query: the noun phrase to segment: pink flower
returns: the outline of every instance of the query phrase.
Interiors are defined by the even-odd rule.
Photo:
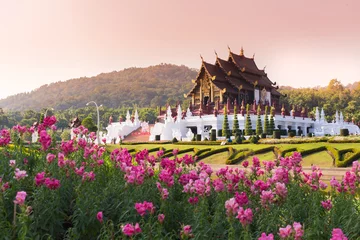
[[[225,203],[226,212],[229,217],[236,214],[237,213],[239,208],[239,204],[236,202],[235,198],[230,198],[232,199],[227,200]]]
[[[16,160],[10,160],[9,162],[9,166],[14,167],[15,167],[16,163]]]
[[[160,223],[161,224],[162,224],[165,218],[165,215],[163,214],[159,214],[158,216],[158,220]]]
[[[104,144],[106,144],[106,138],[102,138],[103,145]]]
[[[261,194],[260,199],[261,197],[261,204],[264,208],[268,208],[268,206],[272,203],[274,199],[274,195],[272,191],[270,190],[268,191],[262,191]]]
[[[249,166],[249,162],[247,160],[243,162],[242,165],[245,169],[246,168]]]
[[[46,178],[44,182],[44,183],[48,189],[53,190],[54,190],[58,189],[61,185],[60,186],[60,181],[54,178]]]
[[[277,182],[275,188],[275,193],[282,198],[286,198],[287,194],[287,189],[285,184],[283,183],[281,183]]]
[[[41,173],[36,174],[35,179],[36,186],[38,186],[42,185],[45,181],[45,172],[41,172]]]
[[[161,193],[162,200],[166,200],[168,197],[169,193],[167,189],[166,188],[162,188]]]
[[[324,209],[329,211],[332,207],[332,203],[331,200],[327,200],[325,201],[321,201],[321,204]]]
[[[236,218],[238,218],[243,227],[245,227],[251,223],[253,219],[253,214],[251,209],[249,208],[245,210],[241,207],[240,207],[238,211],[238,214]]]
[[[155,210],[155,208],[151,202],[144,201],[143,203],[135,203],[135,208],[140,216],[142,216],[143,217],[148,211],[151,214],[153,214]]]
[[[96,216],[99,222],[102,223],[103,221],[103,212],[101,211],[99,211]]]
[[[181,234],[182,237],[191,237],[192,233],[192,229],[190,225],[187,225],[183,226],[183,228],[180,234]]]
[[[27,193],[24,191],[20,191],[19,193],[18,191],[14,201],[15,204],[22,205],[24,204]]]
[[[267,233],[262,233],[260,238],[257,239],[260,240],[274,240],[274,237],[272,233],[271,233],[268,235],[265,234]]]
[[[45,151],[50,147],[51,143],[52,139],[51,141],[51,136],[45,131],[47,130],[42,130],[40,133],[40,137],[39,142],[41,143],[42,147],[43,150]]]
[[[240,195],[237,191],[235,194],[235,199],[239,206],[241,206],[241,207],[248,204],[249,202],[248,198],[245,192],[241,192]]]
[[[179,149],[173,149],[173,152],[172,152],[174,156],[177,156],[179,151]]]
[[[141,229],[138,223],[136,223],[135,226],[131,224],[126,224],[126,225],[122,227],[122,230],[123,234],[124,234],[130,237],[136,234],[141,233],[142,230]]]
[[[213,180],[213,183],[212,181],[214,189],[216,192],[220,192],[224,191],[225,186],[222,180],[218,178],[218,179]]]
[[[28,176],[25,170],[21,170],[17,168],[15,170],[15,174],[14,178],[18,180],[22,179]]]
[[[295,240],[301,240],[304,233],[304,229],[303,231],[302,226],[300,223],[296,222],[293,223],[293,228],[295,232]]]
[[[292,232],[292,227],[291,225],[287,225],[285,228],[281,228],[279,229],[279,233],[278,233],[280,237],[280,238],[284,239],[290,237]]]
[[[193,205],[197,204],[199,200],[199,198],[197,197],[190,197],[188,200],[189,203]]]
[[[46,157],[46,159],[49,164],[54,160],[56,156],[54,154],[48,153]]]
[[[349,239],[345,236],[340,228],[334,228],[332,231],[332,238],[329,239],[331,240],[345,240]]]

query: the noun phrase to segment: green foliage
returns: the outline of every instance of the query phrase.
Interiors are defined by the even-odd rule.
[[[259,135],[261,135],[263,132],[262,125],[261,116],[260,112],[261,113],[260,105],[258,105],[257,114],[256,130],[256,134]]]
[[[240,130],[239,127],[239,122],[237,116],[237,107],[235,104],[234,109],[234,116],[233,127],[232,129],[233,135],[236,135],[239,130]]]
[[[131,107],[135,104],[140,107],[151,107],[164,106],[167,102],[175,105],[177,101],[182,101],[184,93],[189,91],[194,84],[190,81],[197,76],[197,71],[184,66],[178,66],[170,64],[163,64],[144,68],[130,68],[120,71],[116,71],[108,73],[102,73],[96,76],[90,78],[86,77],[53,83],[45,85],[29,93],[22,93],[0,100],[0,107],[4,107],[15,110],[28,109],[39,110],[46,107],[51,106],[57,110],[64,110],[72,107],[77,108],[81,108],[87,103],[90,95],[98,103],[108,107],[115,108],[122,106]]]
[[[216,129],[211,129],[210,141],[216,141]]]
[[[230,132],[228,119],[227,112],[227,108],[228,107],[224,106],[224,118],[222,128],[222,136],[224,136],[228,138],[229,136],[229,130]]]
[[[97,131],[97,127],[94,123],[93,119],[91,117],[87,117],[82,121],[82,125],[87,128],[90,132],[95,132]]]
[[[70,135],[70,130],[65,130],[61,133],[61,137],[60,135],[62,141],[66,141],[70,140],[71,134]]]
[[[241,144],[242,143],[242,139],[241,135],[237,135],[235,139],[235,141],[237,144]]]
[[[177,138],[174,137],[172,140],[172,143],[177,143],[178,142]]]
[[[273,133],[270,130],[270,124],[268,116],[268,106],[265,106],[265,110],[264,123],[264,130],[263,132],[268,135],[270,135]]]
[[[270,134],[271,135],[275,129],[275,124],[273,115],[270,115],[269,128],[269,130],[268,130]]]
[[[246,115],[245,130],[245,135],[251,135],[253,134],[251,121],[249,109],[249,104],[247,104],[246,109]]]
[[[349,136],[349,130],[347,129],[340,129],[340,136]]]

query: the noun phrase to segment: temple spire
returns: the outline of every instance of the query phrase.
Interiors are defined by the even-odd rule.
[[[227,48],[228,47],[229,52],[231,52],[231,50],[228,44]]]
[[[204,60],[201,54],[200,53],[200,57],[202,61],[203,63],[204,61]]]
[[[241,47],[240,54],[240,56],[244,56],[244,51],[243,47]]]
[[[215,49],[214,52],[216,56],[217,59],[218,57],[218,55]]]

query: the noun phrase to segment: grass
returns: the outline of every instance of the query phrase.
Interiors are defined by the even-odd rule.
[[[244,161],[246,160],[250,162],[251,162],[252,158],[255,156],[259,158],[260,162],[265,161],[271,161],[276,159],[276,157],[274,153],[275,152],[270,151],[268,152],[259,154],[255,154],[257,155],[247,157]],[[241,164],[240,162],[239,164]]]
[[[211,148],[212,150],[225,147],[220,145],[184,145],[172,144],[150,143],[151,144],[127,145],[122,143],[121,147],[130,149],[134,149],[137,151],[144,149],[148,149],[162,147],[166,149],[179,149],[179,150],[191,148],[196,148],[200,150],[206,148]],[[339,150],[344,149],[353,148],[360,149],[360,143],[336,143],[320,142],[318,143],[311,143],[289,144],[279,144],[273,145],[280,149],[283,150],[296,147],[300,150],[305,150],[315,148],[322,146],[331,146]],[[323,152],[314,153],[307,156],[303,158],[303,166],[311,166],[312,164],[316,165],[320,167],[332,167],[332,157],[325,151],[321,151]],[[228,152],[224,152],[222,153],[218,153],[203,159],[201,161],[211,164],[225,164],[225,162],[228,157]],[[268,144],[237,144],[233,145],[229,145],[236,150],[247,149],[256,150],[268,147],[272,145]],[[270,151],[265,153],[255,155],[262,161],[275,160],[274,152]],[[111,152],[116,148],[120,148],[120,145],[107,145],[107,149]],[[194,152],[183,153],[177,156],[181,157],[187,154],[193,155]],[[246,160],[251,160],[253,156],[249,156]],[[153,155],[157,153],[155,152],[150,154]]]
[[[203,161],[204,163],[211,164],[224,164],[226,160],[229,156],[229,152],[224,152],[220,153],[214,154],[200,161]]]
[[[328,151],[320,151],[322,152],[315,153],[307,156],[303,158],[303,162],[302,163],[303,166],[308,166],[315,165],[321,167],[332,167],[333,165],[333,160],[331,156],[326,152]]]

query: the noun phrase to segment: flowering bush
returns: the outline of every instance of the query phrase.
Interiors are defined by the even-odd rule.
[[[360,234],[360,229],[356,223],[360,222],[359,186],[360,180],[360,164],[356,161],[341,180],[333,178],[330,182],[330,189],[326,193],[327,184],[323,181],[321,169],[313,167],[310,173],[304,172],[301,165],[301,155],[295,152],[292,156],[262,163],[255,156],[252,163],[244,162],[241,168],[223,168],[215,172],[210,166],[201,162],[197,164],[192,156],[186,155],[180,158],[171,159],[164,157],[164,152],[160,151],[152,157],[147,149],[131,155],[127,149],[119,148],[108,154],[105,148],[95,144],[92,138],[94,134],[89,134],[89,139],[77,138],[56,145],[47,137],[51,135],[51,127],[56,119],[47,119],[40,130],[40,145],[34,145],[27,148],[21,146],[9,147],[8,132],[2,129],[0,137],[0,231],[4,239],[40,239],[45,236],[56,239],[192,239],[356,239]],[[84,135],[88,134],[87,128],[79,127],[75,132]],[[17,126],[16,131],[20,134],[26,130]]]

